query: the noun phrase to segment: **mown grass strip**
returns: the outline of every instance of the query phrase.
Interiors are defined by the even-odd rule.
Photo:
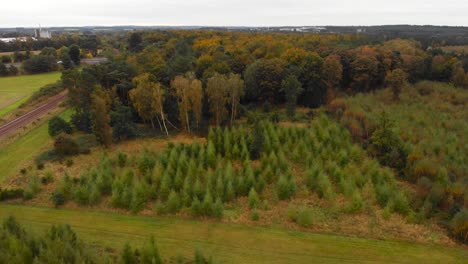
[[[20,170],[19,166],[26,161],[29,161],[39,154],[51,140],[50,136],[48,134],[48,123],[44,121],[44,123],[33,129],[23,136],[9,144],[0,148],[0,182],[16,173]],[[60,114],[61,117],[67,119],[71,116],[72,110],[66,110]]]
[[[0,208],[0,219],[13,215],[21,222],[36,232],[42,232],[53,224],[69,223],[85,242],[100,249],[121,248],[126,241],[135,246],[139,245],[152,234],[156,237],[162,255],[167,256],[182,255],[191,256],[195,248],[200,248],[207,254],[224,263],[463,263],[468,256],[467,251],[459,248],[451,248],[434,245],[423,245],[404,242],[386,241],[289,231],[274,228],[250,227],[239,225],[205,221],[184,220],[173,218],[158,218],[108,213],[86,210],[67,210],[11,205],[2,204]]]

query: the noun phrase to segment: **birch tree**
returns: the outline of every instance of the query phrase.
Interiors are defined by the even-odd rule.
[[[153,128],[154,128],[153,118],[157,117],[158,121],[161,131],[163,131],[163,127],[167,135],[168,135],[168,131],[166,125],[166,117],[163,108],[165,96],[164,98],[164,89],[160,83],[152,81],[150,73],[144,73],[134,78],[133,82],[136,86],[136,88],[130,91],[129,96],[135,108],[140,116],[145,122],[150,121]],[[163,126],[162,126],[158,119],[162,119]]]
[[[171,86],[175,91],[176,95],[179,99],[178,101],[179,111],[179,117],[185,129],[189,132],[191,132],[190,121],[190,113],[194,113],[193,114],[198,124],[201,120],[202,116],[202,103],[203,95],[202,84],[200,80],[196,79],[194,72],[188,72],[184,76],[180,75],[175,77],[175,79],[171,82]]]
[[[219,126],[222,121],[226,115],[227,110],[226,109],[226,105],[229,99],[228,95],[227,84],[227,78],[223,75],[216,73],[214,76],[208,79],[206,91],[208,98],[211,113],[214,117],[216,125]]]
[[[243,96],[244,92],[244,86],[245,88],[244,82],[241,78],[239,74],[231,74],[228,76],[227,83],[227,91],[229,99],[228,99],[230,104],[231,110],[231,115],[230,119],[231,125],[232,125],[237,115],[238,107],[240,103],[240,98]]]

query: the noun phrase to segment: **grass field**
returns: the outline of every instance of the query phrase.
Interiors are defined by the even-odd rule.
[[[31,161],[51,140],[48,134],[48,126],[47,122],[35,128],[17,140],[8,145],[0,147],[0,182],[18,172],[20,168],[18,167],[26,161]],[[67,119],[71,116],[71,109],[63,112],[60,116]]]
[[[371,240],[322,234],[295,232],[272,228],[253,227],[204,221],[181,220],[173,218],[155,218],[140,216],[123,215],[83,210],[66,210],[9,205],[2,204],[0,208],[0,219],[13,215],[22,223],[36,232],[41,232],[53,224],[66,223],[70,224],[84,242],[98,248],[110,249],[121,248],[126,241],[130,242],[134,246],[141,245],[150,235],[154,235],[163,256],[171,256],[179,254],[188,255],[193,254],[195,248],[201,248],[206,255],[212,255],[214,259],[226,263],[409,263],[463,263],[468,256],[468,251],[460,248],[450,248],[431,245],[425,245],[391,241]]]
[[[0,118],[18,107],[29,98],[32,93],[40,88],[45,85],[52,83],[56,81],[60,78],[60,72],[53,72],[49,73],[34,75],[26,75],[11,77],[4,77],[0,78]]]

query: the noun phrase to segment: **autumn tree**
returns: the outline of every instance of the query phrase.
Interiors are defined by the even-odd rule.
[[[214,76],[208,79],[206,90],[210,107],[210,112],[214,117],[216,125],[220,125],[226,115],[227,110],[226,109],[226,105],[229,99],[229,93],[227,89],[227,77],[223,75],[215,73]]]
[[[297,102],[297,98],[299,94],[303,91],[302,85],[294,75],[289,75],[286,79],[282,81],[282,90],[285,94],[286,99],[286,103],[287,113],[290,118],[294,117]]]
[[[360,48],[355,52],[357,53],[355,58],[351,64],[351,69],[353,82],[352,87],[360,92],[366,92],[372,89],[374,84],[378,83],[376,82],[379,70],[379,62],[377,58],[377,51],[373,48],[365,46]]]
[[[188,73],[190,84],[189,96],[190,100],[191,110],[195,118],[196,122],[196,126],[198,127],[200,122],[202,121],[202,117],[203,97],[203,92],[202,83],[200,80],[196,79],[194,74],[190,73],[189,75]]]
[[[180,75],[176,76],[174,80],[171,82],[171,86],[175,91],[175,93],[178,98],[179,116],[180,120],[184,127],[186,131],[191,132],[190,123],[190,113],[193,113],[198,123],[202,117],[202,99],[203,93],[201,81],[196,78],[193,72],[187,72],[184,76]]]
[[[274,103],[280,99],[279,92],[281,88],[281,82],[283,79],[286,72],[285,69],[285,61],[278,59],[270,59],[266,60],[260,60],[250,65],[246,70],[245,75],[247,98],[253,101],[257,101]]]
[[[334,99],[336,93],[336,89],[337,89],[342,79],[343,71],[343,67],[340,60],[340,57],[336,55],[330,55],[325,58],[321,74],[321,78],[324,84],[327,89],[327,101],[330,101]]]
[[[165,97],[164,96],[165,91],[161,84],[152,80],[152,76],[148,73],[144,73],[134,78],[133,81],[136,87],[136,88],[130,91],[130,98],[136,109],[141,118],[145,121],[150,121],[153,128],[154,128],[154,124],[153,120],[156,116],[161,130],[165,129],[164,130],[168,136],[168,132],[166,124],[166,117],[163,109],[164,101]],[[160,118],[162,122],[162,126],[159,120]]]
[[[453,84],[457,87],[464,87],[468,86],[468,76],[461,65],[456,65],[453,70],[451,80]]]
[[[110,125],[110,121],[109,110],[104,99],[97,93],[93,93],[92,98],[92,106],[91,111],[93,132],[96,136],[99,142],[105,146],[108,147],[112,144],[112,129]]]
[[[385,79],[388,86],[392,89],[393,97],[394,100],[398,100],[401,92],[402,87],[404,86],[407,81],[407,75],[403,70],[399,69],[396,69],[386,74],[386,79]]]

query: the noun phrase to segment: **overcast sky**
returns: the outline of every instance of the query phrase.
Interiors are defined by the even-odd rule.
[[[271,26],[294,25],[362,25],[401,24],[468,26],[468,0],[311,0],[84,0],[74,1],[52,0],[2,0],[0,11],[0,27],[33,27],[39,24],[45,27],[50,26],[119,25],[166,25],[170,26],[183,25],[224,26]]]

